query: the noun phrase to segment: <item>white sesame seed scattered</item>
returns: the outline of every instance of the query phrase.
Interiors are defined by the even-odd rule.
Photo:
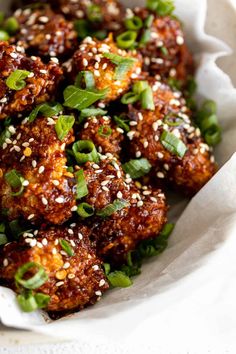
[[[158,173],[157,171],[157,177],[162,179],[166,177],[165,176],[164,173],[159,171]]]
[[[68,278],[71,279],[75,278],[75,274],[70,273],[69,275],[68,273]]]
[[[123,135],[124,131],[122,128],[118,127],[117,126],[116,130],[121,133],[122,133]]]
[[[72,228],[74,228],[76,225],[76,223],[71,223],[70,226]]]
[[[117,198],[120,199],[122,199],[123,195],[121,191],[120,190],[117,194]]]
[[[136,126],[138,123],[136,121],[132,121],[128,124],[131,126]]]
[[[77,211],[77,206],[73,206],[71,209],[72,212]]]
[[[78,233],[78,237],[81,241],[83,239],[83,235],[80,233]]]
[[[64,204],[64,197],[58,197],[55,199],[56,203],[62,204],[63,202]]]
[[[44,172],[45,168],[44,166],[40,166],[38,170],[38,173],[41,174]]]
[[[68,256],[68,255],[63,249],[62,251],[61,249],[60,254],[64,256]]]
[[[43,205],[46,205],[44,206],[48,205],[48,202],[46,198],[44,197],[42,197],[42,201]]]
[[[47,70],[42,69],[38,71],[40,71],[40,73],[45,74],[47,74]]]
[[[34,214],[30,214],[27,219],[29,220],[33,219],[35,215]]]
[[[109,180],[104,180],[106,181],[102,181],[101,184],[102,186],[106,186],[109,182]]]
[[[25,180],[22,182],[22,186],[28,186],[29,185],[29,181],[27,180]]]
[[[91,166],[95,169],[99,169],[100,168],[99,165],[95,164],[94,164]]]
[[[102,292],[98,290],[99,291],[95,291],[95,295],[100,296],[102,296]]]
[[[37,247],[39,248],[43,248],[43,247],[42,243],[38,242],[37,243]]]
[[[167,171],[171,168],[169,166],[166,162],[164,165],[164,169]]]
[[[52,250],[52,254],[55,255],[57,252],[56,248],[53,248]]]
[[[109,192],[109,188],[105,187],[107,186],[102,186],[102,190],[107,191],[105,192]]]
[[[57,282],[55,285],[58,287],[62,286],[63,284],[64,286],[64,281],[59,281],[61,282]]]
[[[83,65],[86,66],[88,65],[88,60],[85,58],[83,58]]]
[[[101,279],[99,283],[99,287],[103,287],[101,286],[105,285],[105,283],[106,283],[104,279]]]
[[[141,157],[141,152],[139,151],[137,151],[135,155],[136,155],[137,158]]]
[[[184,38],[181,36],[177,36],[176,39],[176,43],[179,45],[183,45],[184,43]]]
[[[65,262],[63,266],[64,269],[68,269],[70,267],[70,263],[69,262]]]
[[[36,246],[37,242],[37,240],[35,239],[31,239],[30,246],[32,247]]]
[[[12,144],[12,140],[8,138],[6,138],[5,141],[7,144]]]
[[[127,134],[127,137],[130,139],[128,140],[132,140],[135,134],[135,131],[129,131]]]
[[[157,199],[154,197],[150,197],[150,200],[153,202],[157,202]]]
[[[152,192],[148,190],[144,190],[146,191],[143,191],[143,195],[150,195]]]
[[[164,154],[160,152],[157,152],[157,157],[161,159],[164,157]]]
[[[10,56],[15,59],[19,56],[15,53],[13,52],[9,54],[11,55]]]
[[[14,146],[14,150],[18,152],[22,151],[21,150],[19,146]]]
[[[9,132],[13,134],[17,133],[16,132],[16,128],[15,130],[14,126],[10,125],[8,128]]]
[[[156,131],[158,130],[158,123],[156,122],[155,121],[152,125],[153,130]]]
[[[4,103],[7,102],[7,98],[5,97],[3,97],[0,101],[0,103]]]
[[[96,77],[100,77],[100,72],[98,70],[94,70],[94,74]]]
[[[28,76],[28,78],[30,78],[34,77],[34,73],[32,71]]]
[[[54,244],[56,247],[59,243],[59,240],[57,239],[55,239]]]
[[[32,166],[34,169],[37,165],[37,164],[36,160],[33,160],[32,162]]]
[[[93,264],[92,269],[95,271],[99,270],[99,266],[98,265],[94,265]]]
[[[52,183],[56,186],[57,186],[61,183],[57,180],[53,180]]]
[[[143,206],[143,201],[141,200],[137,202],[137,207],[139,207]]]
[[[99,170],[95,170],[95,173],[98,174],[103,172],[101,169]]]
[[[149,144],[148,141],[144,141],[143,145],[145,149],[146,148],[147,148]]]
[[[117,177],[120,178],[122,177],[122,175],[120,171],[117,171]]]
[[[4,267],[8,266],[9,262],[7,258],[6,257],[3,261],[3,265]]]

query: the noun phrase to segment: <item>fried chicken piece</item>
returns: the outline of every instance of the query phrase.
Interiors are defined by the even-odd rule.
[[[65,312],[71,310],[79,310],[99,300],[103,292],[108,288],[108,284],[102,268],[101,262],[95,254],[89,240],[89,231],[88,227],[71,224],[69,228],[65,227],[49,228],[45,230],[41,229],[38,233],[36,238],[33,234],[25,233],[18,241],[11,242],[0,249],[0,282],[18,292],[21,290],[15,284],[14,277],[18,268],[28,262],[34,262],[43,267],[48,277],[45,283],[34,291],[36,293],[42,293],[50,296],[50,300],[45,310],[55,313]],[[62,246],[61,240],[65,240],[69,246],[73,254],[71,257]],[[31,268],[27,273],[29,277],[35,275],[35,268]]]
[[[144,8],[136,8],[133,12],[134,15],[140,17],[144,24],[150,15],[153,16],[153,20],[148,30],[150,30],[150,39],[144,44],[139,46],[138,50],[142,53],[144,60],[143,70],[149,72],[151,76],[159,75],[161,79],[178,79],[182,84],[186,83],[188,76],[193,74],[194,68],[193,58],[185,42],[184,35],[181,23],[175,18],[168,16],[159,16],[152,12]],[[139,32],[137,41],[139,41],[146,30],[144,26]],[[129,9],[129,18],[131,13]]]
[[[120,50],[113,41],[111,36],[105,39],[106,40],[101,41],[87,37],[81,44],[72,59],[72,69],[70,66],[68,71],[72,70],[72,78],[74,81],[80,71],[89,71],[93,74],[95,82],[95,88],[98,90],[102,90],[107,89],[108,91],[103,101],[107,103],[118,98],[129,89],[133,76],[137,77],[137,76],[141,71],[141,67],[142,63],[140,59],[136,54],[132,55],[123,50]],[[113,54],[131,60],[128,70],[117,76],[117,65],[112,62],[112,60],[104,56]]]
[[[86,202],[93,206],[97,213],[109,205],[117,201],[125,202],[124,207],[107,217],[103,217],[97,215],[93,224],[93,229],[91,239],[94,243],[97,249],[97,254],[103,259],[112,263],[118,263],[123,261],[125,256],[129,251],[134,249],[141,240],[152,238],[157,236],[166,222],[166,217],[167,207],[164,194],[159,190],[154,190],[148,186],[144,186],[139,190],[129,176],[125,176],[120,164],[110,153],[107,158],[98,164],[87,162],[84,168],[84,172],[89,192],[85,199]]]
[[[9,116],[15,116],[20,113],[27,112],[32,109],[33,105],[41,103],[54,98],[58,85],[62,78],[63,71],[57,64],[51,61],[47,64],[43,64],[40,58],[36,57],[28,57],[21,53],[23,48],[9,45],[7,42],[0,42],[0,119],[3,119]],[[15,90],[9,88],[6,82],[10,75],[14,73],[17,70],[29,71],[29,76],[24,79],[25,85],[23,88]]]
[[[110,117],[106,116],[98,116],[96,117],[89,117],[83,127],[81,131],[79,131],[79,138],[82,140],[89,140],[93,141],[99,152],[103,154],[110,153],[117,157],[118,157],[121,151],[121,144],[124,138],[123,134],[123,130],[115,125],[112,121]]]
[[[18,9],[14,15],[20,26],[20,30],[17,35],[13,38],[11,42],[24,48],[29,55],[34,55],[42,57],[43,59],[47,59],[50,57],[56,57],[60,59],[65,59],[70,57],[70,56],[76,48],[77,44],[77,35],[73,23],[66,20],[63,15],[57,14],[51,10],[49,6],[42,6],[44,7],[33,9],[35,8]]]
[[[191,113],[185,105],[185,101],[180,92],[174,92],[166,85],[152,79],[148,81],[152,89],[155,108],[155,111],[141,109],[140,104],[129,105],[129,116],[131,120],[137,122],[137,125],[130,125],[131,130],[128,134],[129,142],[129,149],[132,157],[143,157],[147,158],[156,171],[156,176],[159,181],[165,181],[170,183],[183,191],[187,194],[192,195],[201,189],[206,182],[212,177],[216,170],[212,150],[203,140],[199,128],[195,127],[191,119]],[[161,139],[164,130],[172,134],[184,143],[187,148],[183,158],[172,152],[162,144]]]
[[[71,209],[75,206],[74,185],[73,175],[67,171],[66,164],[65,147],[74,140],[72,133],[71,131],[62,141],[58,139],[53,122],[56,119],[40,117],[31,123],[24,122],[18,127],[11,126],[9,129],[12,133],[11,138],[6,139],[0,151],[0,203],[1,207],[8,210],[7,216],[10,221],[20,216],[34,223],[48,222],[54,224],[60,224],[69,219],[72,213]],[[6,173],[15,169],[24,179],[22,193],[16,196],[12,195],[12,192],[17,192],[19,188],[15,189],[6,181]]]

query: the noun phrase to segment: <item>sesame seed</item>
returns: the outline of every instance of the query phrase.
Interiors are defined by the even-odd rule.
[[[22,182],[22,186],[28,186],[29,185],[29,181],[27,180],[25,180]]]
[[[59,240],[57,239],[55,239],[54,244],[55,246],[59,244]]]
[[[9,262],[8,259],[5,258],[3,261],[3,265],[4,267],[8,266]]]
[[[43,247],[42,243],[38,242],[37,243],[37,247],[39,248],[43,248]]]
[[[106,186],[102,186],[102,190],[107,191],[105,192],[109,192],[109,190]]]
[[[88,60],[85,58],[83,58],[83,64],[84,66],[88,66]]]
[[[68,229],[68,233],[72,235],[74,234],[74,231],[72,229]]]
[[[91,166],[95,169],[99,169],[100,168],[99,165],[95,164],[94,164]]]
[[[92,269],[95,271],[99,270],[99,266],[98,265],[94,265],[93,264]]]
[[[70,267],[70,263],[69,262],[65,262],[63,266],[64,269],[68,269]]]
[[[135,155],[136,155],[137,158],[141,157],[141,152],[139,151],[137,151]]]
[[[96,170],[95,173],[98,174],[104,171],[100,170],[102,169],[98,170]]]
[[[157,199],[154,197],[150,197],[150,200],[153,202],[157,202]]]
[[[14,146],[14,150],[18,152],[22,151],[21,150],[19,146]]]
[[[64,197],[59,197],[55,199],[56,203],[60,203],[58,204],[64,203]]]
[[[48,243],[48,242],[46,238],[44,238],[42,239],[42,243],[45,247]]]
[[[146,148],[147,148],[149,144],[148,141],[144,141],[143,145],[145,149]]]
[[[95,295],[100,296],[102,295],[102,292],[98,290],[99,291],[95,291]]]
[[[48,203],[47,199],[44,197],[42,197],[42,203],[46,206]]]
[[[159,157],[161,160],[164,156],[164,154],[160,152],[157,152],[158,159]]]
[[[96,77],[100,77],[100,72],[98,70],[94,70],[94,74]]]
[[[56,248],[53,248],[52,250],[52,254],[55,255],[57,252]]]
[[[33,160],[32,162],[32,166],[34,169],[37,165],[37,164],[36,160]]]
[[[176,39],[176,43],[179,45],[183,45],[184,43],[184,38],[181,36],[177,36]]]
[[[71,223],[70,226],[72,228],[74,228],[76,225],[76,223]]]
[[[136,126],[138,123],[136,121],[132,121],[128,124],[131,126]]]
[[[166,162],[164,165],[164,169],[167,171],[170,169],[168,164]]]
[[[162,179],[166,177],[165,176],[164,173],[159,171],[158,173],[157,171],[157,177]]]
[[[159,136],[157,135],[155,135],[154,139],[156,142],[159,141]]]
[[[38,173],[41,174],[44,172],[45,168],[44,166],[40,166],[38,170]]]
[[[35,215],[34,214],[30,214],[27,219],[29,220],[33,219]]]
[[[16,132],[16,128],[15,130],[14,125],[13,127],[12,125],[8,127],[9,132],[13,134],[17,133]]]
[[[6,138],[5,141],[7,144],[12,144],[12,140],[8,138]]]
[[[101,286],[105,285],[105,283],[106,283],[104,279],[101,279],[99,283],[99,287],[103,287]]]
[[[121,191],[120,190],[117,194],[117,198],[120,199],[124,196],[123,195]]]
[[[60,281],[55,284],[57,287],[63,286],[61,285],[64,285],[64,281]]]
[[[68,273],[68,278],[71,279],[75,278],[75,274],[70,273],[69,275]]]
[[[73,206],[71,209],[72,212],[77,211],[77,206]]]
[[[143,201],[141,200],[137,202],[137,207],[139,207],[143,206]]]
[[[57,180],[53,180],[52,183],[56,186],[57,186],[61,183]]]
[[[155,121],[152,125],[153,130],[156,131],[158,130],[158,123],[156,122]]]
[[[37,242],[37,240],[35,239],[31,239],[30,246],[32,247],[36,246]]]
[[[117,131],[123,134],[124,132],[124,130],[122,128],[118,127],[117,126],[116,131]]]
[[[42,69],[38,71],[40,71],[40,73],[45,74],[47,74],[47,70]]]
[[[102,186],[106,186],[109,182],[109,180],[104,180],[106,181],[102,181],[101,184]]]
[[[153,192],[146,190],[144,192],[143,190],[143,195],[149,195]]]
[[[117,171],[117,177],[120,178],[122,177],[122,175],[120,171]]]
[[[127,137],[130,139],[128,140],[132,140],[135,134],[135,131],[129,131],[127,134]]]
[[[78,233],[78,237],[81,241],[83,239],[83,235],[80,233]]]

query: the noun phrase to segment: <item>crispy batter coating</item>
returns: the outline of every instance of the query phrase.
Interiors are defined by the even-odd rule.
[[[127,252],[134,249],[141,240],[152,238],[158,235],[166,221],[166,217],[167,207],[164,194],[159,190],[154,190],[149,186],[144,186],[138,189],[129,176],[125,176],[120,164],[117,159],[108,154],[109,157],[101,161],[99,165],[91,163],[85,165],[84,172],[88,187],[89,193],[85,200],[97,210],[102,209],[116,200],[125,200],[128,204],[122,209],[117,211],[107,218],[97,217],[93,225],[93,231],[91,237],[97,249],[97,252],[100,257],[113,263],[122,261]]]
[[[67,172],[66,166],[65,147],[74,140],[72,133],[68,134],[62,142],[58,138],[54,126],[55,120],[51,118],[47,118],[41,117],[30,123],[23,122],[21,126],[17,127],[11,126],[10,131],[13,132],[11,139],[7,138],[0,151],[0,168],[1,172],[0,185],[0,207],[8,209],[8,219],[11,220],[21,216],[35,223],[47,222],[55,224],[60,224],[69,219],[72,213],[71,210],[75,204],[73,175]],[[14,168],[25,180],[23,193],[18,196],[12,196],[12,189],[5,179],[5,174]]]
[[[73,310],[78,310],[99,300],[103,292],[108,288],[108,284],[101,266],[101,262],[95,254],[89,240],[89,229],[84,226],[78,226],[71,224],[69,228],[65,227],[49,228],[45,230],[39,230],[36,238],[33,234],[25,233],[19,240],[6,244],[0,251],[0,281],[17,292],[19,291],[14,282],[14,275],[19,267],[28,262],[35,262],[42,266],[48,276],[48,280],[39,288],[34,291],[39,292],[50,296],[50,301],[46,309],[47,311],[54,312]],[[73,256],[69,256],[66,251],[61,247],[60,239],[66,240],[74,253]],[[29,276],[34,274],[33,269],[29,272]]]
[[[43,6],[45,7],[33,9],[27,8],[23,10],[19,8],[15,13],[15,17],[20,25],[20,30],[14,39],[12,39],[12,43],[22,47],[26,50],[27,54],[40,56],[44,58],[55,57],[62,58],[64,59],[69,57],[75,49],[77,44],[77,35],[73,23],[66,20],[63,15],[57,14],[51,10],[49,6]]]
[[[22,48],[9,45],[7,42],[0,42],[0,119],[3,119],[9,116],[14,116],[20,113],[30,111],[34,104],[38,104],[54,98],[57,87],[62,77],[63,71],[57,64],[51,61],[47,64],[43,64],[40,58],[36,57],[32,57],[30,58],[21,53]],[[26,84],[21,90],[13,90],[8,87],[6,83],[7,78],[16,70],[25,70],[30,72],[29,76],[24,80]]]
[[[132,55],[123,50],[120,50],[113,41],[111,36],[105,39],[106,40],[101,41],[87,37],[81,44],[79,48],[75,53],[72,59],[72,77],[74,80],[80,71],[89,71],[93,73],[95,81],[95,87],[99,90],[108,89],[108,93],[103,101],[107,103],[110,101],[117,99],[128,90],[133,76],[137,77],[137,76],[141,71],[141,59],[136,55]],[[127,58],[132,58],[137,60],[132,65],[120,78],[116,79],[116,70],[117,66],[109,59],[104,57],[104,53],[115,54]],[[71,67],[67,70],[70,71]]]
[[[135,8],[134,15],[140,17],[144,23],[148,16],[153,15],[154,17],[153,21],[149,29],[151,34],[148,42],[138,49],[142,53],[144,60],[143,70],[149,72],[151,76],[158,75],[163,79],[173,78],[181,81],[185,83],[188,76],[193,74],[194,69],[193,58],[185,42],[183,30],[180,22],[175,18],[168,16],[162,17],[155,14],[144,8]],[[145,30],[141,28],[139,35],[140,39]]]
[[[131,157],[146,157],[156,170],[156,176],[160,181],[164,180],[168,181],[186,193],[191,195],[195,193],[212,177],[216,170],[216,166],[212,155],[212,151],[209,147],[203,140],[199,129],[192,124],[191,117],[191,113],[185,105],[185,101],[180,92],[174,92],[166,85],[152,79],[148,80],[152,88],[155,107],[155,111],[150,111],[141,109],[139,103],[129,106],[129,116],[132,121],[136,121],[138,125],[132,126],[129,133],[127,134],[130,142]],[[184,142],[188,150],[182,159],[164,147],[160,140],[161,135],[164,130],[168,131]]]
[[[79,133],[79,138],[82,140],[89,140],[93,141],[99,152],[103,154],[110,153],[117,157],[121,151],[121,144],[124,138],[123,130],[117,127],[112,121],[110,117],[106,116],[98,116],[96,117],[89,117],[84,125],[83,129]]]
[[[64,0],[56,1],[58,7],[58,2],[59,4],[61,12],[68,18],[72,20],[81,19],[89,20],[92,27],[97,30],[106,30],[107,32],[117,30],[121,27],[121,22],[125,12],[123,6],[119,1],[115,0],[84,0],[76,1]]]

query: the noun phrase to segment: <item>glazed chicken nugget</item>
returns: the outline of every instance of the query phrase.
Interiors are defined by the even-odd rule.
[[[142,61],[136,55],[130,54],[125,51],[118,48],[112,39],[112,36],[110,36],[102,41],[97,40],[90,37],[85,38],[72,58],[72,67],[68,67],[68,71],[72,70],[72,77],[74,81],[81,71],[88,71],[93,74],[96,90],[102,90],[107,89],[107,93],[104,102],[108,103],[110,101],[117,99],[125,92],[129,89],[133,76],[137,77],[141,70]],[[121,68],[124,64],[126,63],[125,69],[121,71]]]
[[[65,312],[71,310],[79,310],[90,304],[93,304],[100,299],[103,292],[109,287],[101,265],[101,261],[96,256],[89,240],[89,231],[87,227],[71,224],[70,227],[62,227],[43,229],[33,233],[38,237],[26,232],[18,241],[11,242],[0,249],[0,279],[3,284],[19,293],[23,290],[21,286],[16,287],[14,278],[18,269],[29,262],[33,262],[42,267],[47,277],[41,286],[33,290],[34,294],[41,293],[50,297],[50,298],[45,310],[55,313]],[[27,273],[28,278],[36,273],[37,268],[33,265]]]
[[[35,104],[38,104],[54,98],[58,85],[62,78],[63,71],[57,64],[51,61],[47,64],[43,64],[40,58],[32,56],[33,57],[28,57],[24,54],[22,54],[22,47],[9,45],[7,42],[0,42],[0,119],[3,119],[9,116],[15,116],[31,110]]]
[[[133,12],[130,8],[127,12],[127,17],[126,21],[131,20],[136,15],[142,22],[142,28],[139,29],[137,41],[140,43],[138,49],[143,56],[143,70],[148,72],[152,76],[158,75],[162,79],[179,80],[182,84],[186,83],[188,76],[193,74],[194,70],[193,58],[185,42],[185,38],[181,24],[176,18],[169,16],[159,16],[152,12],[144,8],[136,8]]]
[[[43,6],[45,7],[33,9],[35,8],[17,9],[14,15],[20,25],[20,29],[17,35],[13,38],[11,42],[24,48],[29,55],[36,55],[46,59],[52,57],[62,59],[68,58],[74,51],[77,45],[77,35],[73,23],[66,20],[63,15],[57,14],[51,10],[49,6]]]
[[[96,219],[93,225],[93,231],[91,237],[97,249],[98,255],[104,259],[114,263],[124,260],[125,255],[131,250],[133,250],[141,240],[156,237],[166,222],[166,217],[167,207],[164,194],[159,190],[153,190],[148,186],[144,186],[139,190],[135,185],[129,175],[125,175],[118,160],[109,154],[107,158],[98,164],[88,162],[84,168],[84,173],[89,193],[84,200],[93,207],[96,215]]]
[[[73,175],[67,171],[66,164],[65,147],[74,140],[73,136],[71,132],[62,140],[59,139],[55,130],[55,123],[56,119],[40,117],[30,124],[25,121],[18,127],[11,126],[7,129],[12,133],[11,138],[7,138],[0,149],[0,169],[1,173],[0,184],[0,202],[1,208],[7,210],[7,216],[10,221],[20,216],[34,223],[38,223],[45,222],[55,224],[60,224],[69,219],[72,213],[71,209],[75,206],[74,188]],[[18,185],[14,184],[11,179],[17,177]]]
[[[79,138],[82,140],[90,140],[94,143],[97,148],[99,153],[103,154],[110,153],[117,157],[121,151],[121,144],[124,138],[124,131],[113,123],[111,118],[108,116],[98,116],[96,117],[89,117],[85,123],[83,127],[79,133]]]
[[[131,125],[128,135],[130,146],[131,156],[138,158],[142,157],[146,157],[156,171],[156,178],[160,181],[164,181],[169,182],[176,187],[191,195],[199,191],[208,180],[212,177],[216,170],[212,149],[204,142],[199,129],[195,126],[191,120],[191,113],[186,106],[186,103],[180,92],[174,92],[166,85],[150,78],[149,83],[152,89],[155,110],[150,110],[142,109],[139,102],[133,105],[129,105],[129,114],[130,120],[136,122],[136,125]]]

